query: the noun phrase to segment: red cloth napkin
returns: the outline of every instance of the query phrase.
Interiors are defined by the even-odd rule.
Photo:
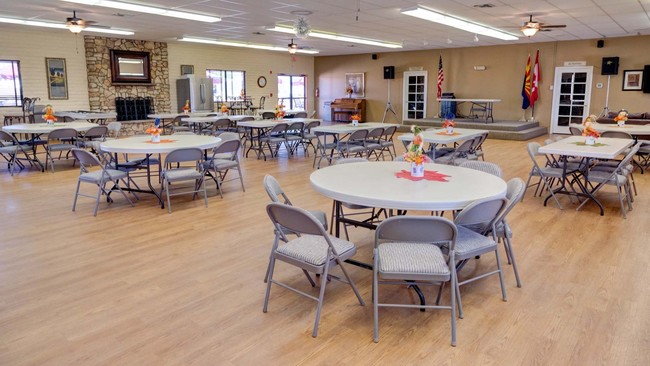
[[[445,131],[441,131],[436,133],[437,135],[448,136],[460,135],[460,133],[458,132],[454,132],[450,134],[449,134]]]
[[[150,140],[144,142],[149,143],[155,144],[162,143],[170,143],[175,142],[178,140],[166,139],[162,139],[158,142],[154,142]]]
[[[448,182],[447,178],[451,176],[440,173],[436,171],[430,171],[424,170],[424,177],[412,177],[410,171],[404,170],[395,173],[396,178],[403,178],[408,179],[414,181],[426,180],[444,182]]]

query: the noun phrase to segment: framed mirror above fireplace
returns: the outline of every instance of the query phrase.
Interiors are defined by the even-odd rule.
[[[149,52],[132,51],[114,50],[110,50],[110,55],[111,77],[112,84],[120,84],[124,85],[129,84],[151,84],[150,63],[150,56]]]

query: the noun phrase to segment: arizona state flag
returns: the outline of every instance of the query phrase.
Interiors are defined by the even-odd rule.
[[[523,98],[522,105],[522,109],[526,109],[530,107],[531,87],[531,70],[530,55],[529,53],[525,73],[521,94]]]
[[[541,73],[539,63],[539,50],[537,50],[536,58],[534,65],[532,69],[531,90],[530,99],[530,105],[534,107],[535,102],[539,97],[539,83],[541,79]]]

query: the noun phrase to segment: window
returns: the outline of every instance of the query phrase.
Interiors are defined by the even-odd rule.
[[[306,110],[306,75],[278,75],[278,99],[281,100],[287,109],[302,110]]]
[[[21,107],[23,97],[19,61],[13,60],[0,60],[0,107]]]
[[[211,70],[206,70],[206,75],[213,80],[213,97],[214,101],[232,101],[241,97],[243,91],[245,95],[245,71],[227,70]]]

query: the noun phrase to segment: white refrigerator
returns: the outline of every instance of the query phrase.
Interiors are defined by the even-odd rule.
[[[214,111],[213,90],[213,86],[212,79],[208,78],[196,78],[195,75],[185,75],[180,79],[176,79],[177,95],[177,100],[178,112],[182,112],[187,100],[189,100],[192,113],[193,112],[206,111]]]

